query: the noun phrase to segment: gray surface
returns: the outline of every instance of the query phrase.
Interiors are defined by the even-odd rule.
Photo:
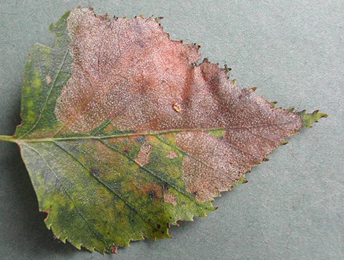
[[[344,163],[343,111],[344,65],[344,1],[218,1],[141,1],[86,1],[0,0],[0,134],[12,134],[19,121],[20,95],[24,63],[30,46],[35,42],[51,45],[53,40],[47,28],[66,11],[80,5],[93,5],[96,11],[130,17],[141,14],[166,17],[162,22],[166,31],[175,39],[200,43],[202,54],[213,62],[228,63],[233,69],[231,75],[243,86],[258,86],[258,93],[271,100],[278,100],[281,106],[312,110],[319,109],[329,114],[329,118],[291,139],[289,145],[281,147],[269,156],[270,161],[261,165],[248,175],[249,182],[215,201],[220,208],[206,219],[199,219],[172,229],[173,240],[134,242],[131,247],[119,251],[119,255],[102,255],[74,249],[70,244],[65,245],[53,239],[53,234],[44,227],[43,214],[39,213],[35,195],[17,147],[10,143],[0,143],[0,259],[227,259],[344,259]]]

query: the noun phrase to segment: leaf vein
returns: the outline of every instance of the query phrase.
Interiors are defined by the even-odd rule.
[[[174,149],[179,151],[185,155],[189,156],[202,164],[206,166],[215,171],[216,169],[212,166],[203,161],[197,157],[184,151],[184,150],[178,147],[173,145],[165,139],[158,134],[156,135],[154,135],[158,140],[164,143]]]
[[[66,195],[74,205],[77,212],[81,217],[87,225],[88,227],[95,236],[103,243],[106,248],[107,246],[107,245],[105,241],[95,232],[91,225],[83,214],[80,212],[72,198],[67,191],[62,182],[58,177],[54,170],[52,169],[50,165],[47,161],[41,154],[39,151],[32,147],[28,145],[24,145],[26,146],[30,149],[32,150],[40,156],[49,169],[53,174],[62,187]]]
[[[71,153],[61,146],[55,142],[53,142],[54,144],[71,157],[78,163],[95,179],[112,193],[119,198],[132,210],[143,220],[148,224],[154,229],[156,229],[155,228],[152,223],[151,223],[143,217],[133,205],[132,205],[105,183],[99,178],[93,174],[89,168],[87,167]]]
[[[158,179],[166,183],[176,190],[177,191],[194,202],[199,205],[199,204],[195,199],[191,197],[187,194],[174,185],[170,183],[171,182],[167,180],[157,174],[156,173],[137,163],[133,158],[122,152],[112,145],[111,146],[108,142],[104,142],[104,141],[100,139],[99,141],[107,147],[115,151],[123,156],[127,157],[128,159],[136,164],[145,171],[153,176]]]

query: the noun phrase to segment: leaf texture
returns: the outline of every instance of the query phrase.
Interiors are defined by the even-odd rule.
[[[22,124],[17,128],[14,138],[21,148],[21,152],[37,195],[40,210],[47,213],[45,223],[59,239],[70,242],[77,248],[81,247],[102,252],[113,252],[118,247],[127,246],[134,240],[167,238],[170,225],[176,225],[178,220],[191,220],[195,217],[204,217],[216,208],[211,204],[214,198],[244,181],[244,174],[264,160],[266,155],[285,142],[285,139],[299,132],[302,126],[307,127],[325,115],[317,112],[311,114],[278,108],[254,93],[253,88],[240,89],[227,75],[225,70],[205,59],[199,64],[199,46],[171,40],[159,23],[159,19],[138,17],[131,19],[120,18],[110,19],[105,15],[96,15],[90,8],[78,8],[67,13],[49,29],[57,36],[54,49],[38,44],[33,46],[26,64],[22,95]]]

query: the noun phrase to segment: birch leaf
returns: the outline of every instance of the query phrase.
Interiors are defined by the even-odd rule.
[[[264,160],[266,155],[285,142],[285,139],[299,132],[302,127],[308,127],[325,115],[316,111],[312,114],[278,108],[254,93],[253,88],[240,89],[227,75],[227,70],[205,59],[200,63],[199,46],[171,40],[159,23],[159,19],[138,17],[131,19],[119,18],[109,19],[107,15],[97,15],[90,9],[79,8],[67,13],[57,22],[49,27],[57,39],[53,48],[37,44],[32,47],[26,64],[22,93],[21,123],[13,137],[0,136],[0,140],[18,143],[37,196],[40,210],[47,213],[45,224],[62,241],[68,241],[78,248],[84,247],[92,251],[113,252],[119,247],[127,246],[133,240],[168,238],[170,225],[176,225],[179,220],[192,220],[196,217],[204,217],[215,208],[211,202],[221,193],[244,182],[244,174]]]

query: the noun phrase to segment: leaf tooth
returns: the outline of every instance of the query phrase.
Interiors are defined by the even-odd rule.
[[[226,74],[230,74],[229,73],[232,69],[227,66],[229,65],[225,64],[224,65],[224,70]]]
[[[285,145],[289,143],[288,141],[284,140],[283,140],[281,145]]]
[[[114,254],[118,254],[117,250],[119,247],[119,245],[115,245],[115,243],[111,248],[110,253]]]
[[[161,17],[156,17],[155,20],[160,26],[160,21],[164,18],[160,16]]]

